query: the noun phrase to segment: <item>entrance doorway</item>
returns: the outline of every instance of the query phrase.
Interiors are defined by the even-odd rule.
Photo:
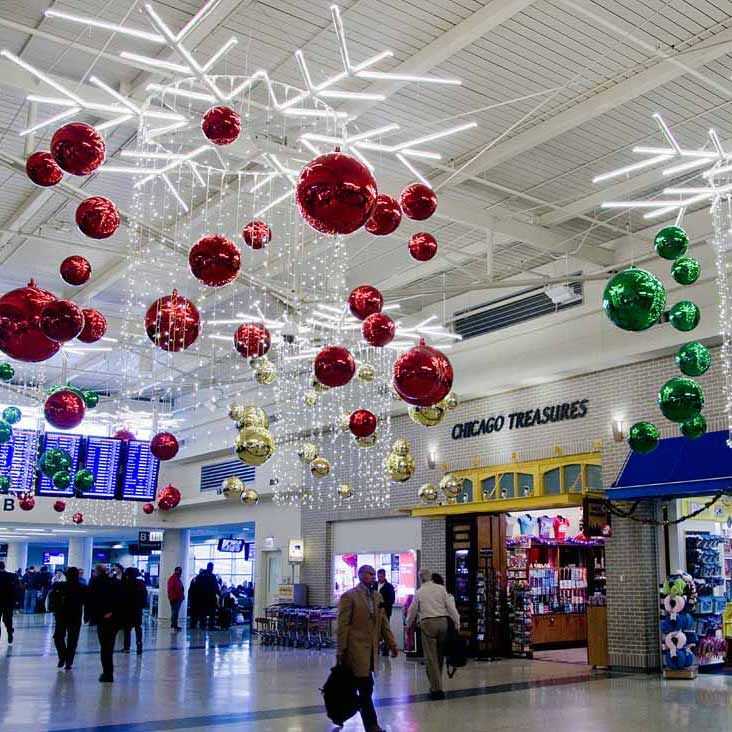
[[[266,591],[265,606],[269,607],[277,602],[279,597],[279,586],[282,582],[282,553],[279,549],[275,551],[270,551],[265,553],[265,585]]]

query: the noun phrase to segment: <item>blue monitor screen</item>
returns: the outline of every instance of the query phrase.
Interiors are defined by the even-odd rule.
[[[51,478],[39,474],[38,482],[36,491],[38,495],[70,497],[74,495],[73,476],[79,468],[79,462],[82,438],[80,434],[54,433],[48,432],[42,437],[43,451],[54,448],[67,452],[71,457],[70,473],[72,477],[72,481],[67,488],[56,488]]]
[[[0,445],[0,475],[10,478],[10,491],[14,493],[31,492],[35,482],[38,436],[37,432],[28,430],[14,428],[12,439]]]
[[[98,498],[111,499],[115,498],[118,479],[118,473],[121,449],[121,440],[113,438],[90,436],[87,440],[85,463],[85,468],[91,471],[96,478],[92,488],[81,493],[81,497],[88,498]]]
[[[122,498],[128,500],[153,501],[155,497],[158,475],[159,461],[151,454],[148,441],[132,440],[128,442],[126,466],[123,479]]]

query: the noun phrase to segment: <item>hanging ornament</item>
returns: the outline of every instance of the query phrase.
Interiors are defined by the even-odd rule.
[[[707,430],[707,426],[705,418],[700,414],[699,414],[689,420],[683,422],[680,427],[681,434],[690,439],[696,439],[705,434]]]
[[[360,438],[368,437],[375,432],[377,425],[377,417],[371,411],[364,409],[358,409],[351,413],[349,419],[349,430],[355,437]]]
[[[136,439],[135,435],[128,429],[123,427],[123,428],[118,429],[114,432],[113,437],[121,440],[127,442],[132,441]]]
[[[65,490],[71,483],[71,474],[67,471],[59,471],[52,476],[52,482],[54,487],[61,490]]]
[[[402,212],[398,202],[393,197],[386,194],[379,194],[376,198],[375,204],[371,215],[363,227],[370,233],[377,236],[385,236],[394,232],[398,227],[401,221],[402,216]]]
[[[676,362],[679,368],[684,375],[693,377],[697,377],[703,374],[710,368],[711,362],[711,355],[709,351],[703,344],[694,341],[686,344],[681,347],[676,355]]]
[[[310,464],[310,471],[313,477],[317,479],[321,479],[327,476],[331,470],[331,464],[325,457],[316,457]]]
[[[6,495],[9,493],[11,484],[10,479],[4,475],[0,475],[0,495]]]
[[[171,432],[159,432],[150,440],[150,451],[159,461],[166,461],[175,457],[179,449],[179,444],[177,439]]]
[[[26,162],[26,173],[31,182],[40,187],[50,187],[55,185],[61,181],[63,177],[63,172],[54,159],[50,152],[44,151],[39,151],[29,156]]]
[[[408,407],[408,413],[411,420],[415,423],[423,426],[430,427],[438,425],[444,418],[446,411],[442,404],[438,403],[428,407],[416,407],[412,406]]]
[[[4,444],[8,442],[12,439],[13,435],[13,430],[11,425],[4,420],[0,420],[0,444]]]
[[[236,424],[239,429],[247,427],[258,427],[269,428],[269,417],[263,409],[255,405],[238,405],[239,408],[236,411]]]
[[[266,247],[272,238],[272,233],[270,227],[264,222],[260,220],[254,220],[246,224],[242,231],[242,235],[245,242],[248,246],[255,250],[260,250]]]
[[[22,416],[21,411],[18,407],[14,406],[8,406],[3,410],[2,415],[2,419],[6,422],[11,425],[16,424],[21,420]]]
[[[297,452],[299,460],[304,464],[309,464],[318,457],[319,453],[318,448],[314,443],[306,442],[301,445]]]
[[[0,349],[10,357],[23,362],[38,362],[47,360],[58,352],[60,344],[46,337],[40,329],[40,319],[43,308],[57,298],[51,293],[36,287],[32,278],[26,287],[15,289],[0,297]]]
[[[700,323],[700,311],[697,305],[690,301],[682,301],[672,306],[668,313],[669,322],[675,329],[684,332],[692,331]]]
[[[269,352],[271,345],[271,334],[264,324],[260,323],[244,323],[238,327],[234,335],[234,346],[238,353],[245,358],[261,357]],[[257,369],[261,368],[262,364]]]
[[[84,325],[81,332],[77,337],[79,341],[89,344],[97,342],[105,335],[107,327],[106,319],[100,311],[92,308],[86,308],[82,310],[84,318]]]
[[[319,156],[307,164],[301,171],[296,188],[296,203],[303,218],[312,228],[321,233],[330,235],[349,234],[362,227],[372,214],[376,202],[377,192],[376,182],[368,168],[354,158],[338,152]]]
[[[701,268],[700,263],[696,259],[686,256],[682,256],[675,260],[672,266],[671,271],[672,277],[678,284],[685,285],[691,285],[697,281],[701,273]]]
[[[691,379],[683,377],[676,377],[665,383],[658,394],[658,404],[664,416],[672,422],[686,422],[699,414],[704,404],[704,395],[701,386]]]
[[[61,264],[59,269],[61,277],[67,284],[74,286],[79,286],[85,284],[91,278],[92,270],[90,263],[85,257],[78,255],[73,255],[64,259]]]
[[[73,391],[66,389],[61,389],[47,397],[44,406],[44,415],[47,422],[57,429],[66,430],[72,429],[78,426],[84,418],[86,409],[83,398]]]
[[[241,260],[239,250],[233,242],[224,236],[216,234],[202,237],[191,247],[188,257],[190,271],[197,280],[210,287],[222,287],[235,280],[240,270]]]
[[[362,336],[366,342],[375,347],[384,347],[393,341],[396,331],[396,326],[393,320],[387,315],[383,313],[375,313],[364,320],[362,327]]]
[[[314,370],[315,376],[319,382],[331,388],[343,386],[351,380],[355,372],[355,362],[350,352],[342,346],[331,345],[321,349],[314,360]]]
[[[660,437],[658,430],[652,423],[643,421],[633,424],[630,428],[627,441],[630,448],[635,452],[642,454],[646,454],[655,450],[659,443]]]
[[[233,422],[238,423],[242,419],[244,415],[245,405],[235,402],[231,402],[228,407],[228,416]]]
[[[145,318],[145,329],[149,339],[162,350],[176,352],[187,349],[196,341],[200,330],[200,316],[197,308],[191,301],[181,295],[174,289],[171,295],[162,297],[157,300],[148,308]]]
[[[99,240],[109,238],[115,233],[121,222],[120,216],[115,205],[110,199],[100,196],[94,196],[84,200],[78,205],[75,216],[76,223],[82,233],[88,237]]]
[[[53,341],[62,343],[73,339],[80,335],[84,326],[84,318],[82,310],[73,302],[69,300],[54,300],[45,305],[41,312],[39,323],[40,330],[46,337]]]
[[[201,127],[204,136],[215,145],[227,145],[233,143],[239,136],[241,129],[241,121],[239,115],[231,108],[224,106],[217,106],[209,109],[203,115]]]
[[[258,368],[255,372],[255,379],[259,385],[270,385],[276,380],[277,372],[276,366],[266,359]]]
[[[413,476],[415,469],[415,461],[413,457],[410,453],[407,444],[407,451],[402,453],[397,451],[394,446],[385,459],[385,466],[388,477],[393,481],[398,482],[405,482]]]
[[[18,504],[21,510],[26,511],[30,511],[34,508],[35,504],[35,500],[32,494],[28,493],[25,493],[18,496]]]
[[[252,506],[256,505],[259,501],[259,495],[256,490],[251,488],[247,488],[240,494],[240,501],[243,505],[248,506]]]
[[[456,498],[462,492],[463,486],[463,479],[459,478],[451,473],[446,473],[439,483],[439,487],[447,498]]]
[[[425,483],[418,489],[418,497],[421,502],[426,504],[429,503],[433,503],[437,500],[438,494],[438,488],[431,483]]]
[[[394,441],[391,450],[397,454],[403,456],[410,454],[411,449],[409,444],[407,440],[403,438],[399,438]]]
[[[304,393],[303,400],[304,404],[309,407],[313,407],[317,404],[318,400],[318,393],[313,390],[309,390]]]
[[[368,448],[373,447],[377,443],[378,437],[377,433],[374,433],[365,437],[354,437],[354,440],[357,446],[361,448]]]
[[[250,427],[241,430],[237,436],[235,443],[235,447],[238,458],[243,462],[249,465],[254,466],[261,465],[271,458],[275,451],[275,443],[271,434],[267,429],[260,427]]]
[[[412,235],[408,243],[408,248],[410,256],[414,259],[422,262],[431,260],[437,252],[437,241],[431,234],[424,232],[419,232]]]
[[[349,310],[354,317],[360,320],[364,320],[371,315],[381,312],[383,305],[383,297],[378,289],[370,285],[362,285],[353,289],[349,295],[348,300]]]
[[[96,391],[87,390],[82,393],[82,395],[85,405],[88,409],[92,409],[98,406],[99,400],[99,395]]]
[[[616,274],[606,285],[603,296],[603,307],[608,318],[618,327],[624,330],[635,331],[645,330],[656,324],[662,316],[666,300],[666,293],[662,282],[651,272],[631,267]]]
[[[50,149],[51,154],[58,165],[65,171],[73,175],[81,176],[88,175],[96,170],[105,161],[106,149],[105,142],[101,135],[90,125],[79,122],[74,122],[63,126],[54,133],[51,140]]]
[[[266,356],[261,357],[257,357],[249,359],[248,363],[251,368],[255,371],[266,366],[268,360]]]
[[[403,212],[409,219],[421,221],[427,219],[433,215],[437,207],[437,199],[436,195],[432,189],[425,185],[420,183],[416,183],[408,186],[401,192],[399,203]]]
[[[79,525],[83,523],[84,521],[84,517],[83,513],[79,512],[77,512],[72,515],[72,521],[74,524]]]
[[[656,235],[654,241],[654,246],[657,254],[663,258],[669,260],[675,260],[684,255],[689,245],[689,239],[685,231],[681,228],[677,226],[669,226],[660,230]]]
[[[181,493],[177,488],[170,484],[169,484],[160,491],[157,498],[158,508],[163,511],[168,511],[177,507],[181,499]]]
[[[444,398],[442,405],[446,409],[451,411],[457,408],[459,404],[459,400],[457,395],[452,391]]]
[[[238,500],[242,493],[246,487],[243,481],[236,476],[227,476],[222,482],[222,495],[228,500]]]
[[[373,382],[376,376],[376,370],[373,365],[366,363],[361,363],[357,368],[356,376],[358,380],[364,383],[369,383]]]
[[[55,512],[60,513],[64,512],[66,507],[66,502],[62,500],[56,500],[53,505],[53,508]]]
[[[353,490],[350,485],[346,483],[338,484],[337,493],[338,497],[345,500],[350,499],[353,495]]]
[[[71,456],[66,451],[55,448],[49,448],[42,453],[38,462],[38,466],[41,473],[50,479],[57,471],[69,471],[72,463]]]
[[[311,381],[311,387],[313,391],[315,391],[317,395],[319,395],[327,392],[331,389],[325,385],[320,383],[317,379],[313,378]]]
[[[12,365],[8,362],[2,362],[0,365],[0,380],[4,382],[11,382],[15,375],[15,371]]]
[[[86,492],[92,489],[95,483],[95,478],[94,474],[91,470],[83,468],[76,471],[74,478],[74,485],[77,491],[82,492]]]
[[[399,356],[394,363],[393,372],[393,384],[402,399],[413,406],[427,407],[436,404],[446,397],[452,387],[453,379],[453,370],[449,360],[442,352],[426,345],[422,338],[419,344]]]
[[[150,515],[154,512],[155,508],[153,504],[148,502],[149,503],[144,503],[142,506],[142,510],[146,515]]]

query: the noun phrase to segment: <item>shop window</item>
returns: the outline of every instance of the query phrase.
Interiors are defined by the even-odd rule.
[[[472,481],[468,479],[464,479],[461,493],[457,497],[457,503],[467,503],[473,501],[473,485]]]
[[[603,490],[602,470],[602,466],[588,464],[586,467],[586,485],[588,490]]]
[[[515,498],[515,473],[505,473],[500,476],[499,485],[499,494],[500,498]]]
[[[560,472],[559,468],[555,468],[544,473],[543,478],[543,491],[544,495],[559,495],[561,491]]]
[[[525,497],[532,496],[534,491],[534,474],[524,473],[517,474],[518,482],[518,493],[519,497]]]
[[[563,466],[565,492],[570,493],[581,493],[583,488],[582,483],[582,466],[579,464],[572,464]]]
[[[496,493],[496,476],[490,476],[481,480],[481,484],[482,500],[492,500],[496,498],[495,491]]]

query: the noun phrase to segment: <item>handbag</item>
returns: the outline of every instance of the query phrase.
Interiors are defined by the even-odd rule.
[[[446,641],[445,657],[448,677],[452,679],[458,669],[467,666],[467,658],[468,654],[467,643],[464,637],[462,637],[455,627],[453,621],[448,619],[448,629]]]
[[[336,725],[341,726],[358,712],[360,706],[352,673],[342,665],[337,665],[332,668],[329,676],[321,690],[328,718]]]

